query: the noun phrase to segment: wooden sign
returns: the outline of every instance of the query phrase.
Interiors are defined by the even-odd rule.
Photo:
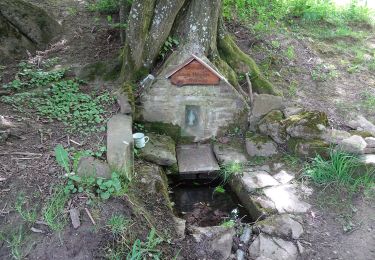
[[[179,86],[192,85],[219,85],[221,78],[221,76],[207,64],[205,62],[194,56],[193,57],[178,67],[166,77],[170,79],[172,84]]]

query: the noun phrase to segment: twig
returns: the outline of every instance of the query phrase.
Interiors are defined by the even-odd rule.
[[[15,155],[30,156],[42,156],[43,154],[38,153],[22,152],[14,152],[10,153],[6,152],[8,153],[0,153],[0,156],[9,155]]]
[[[250,104],[251,107],[253,104],[253,93],[252,86],[248,73],[245,74],[245,75],[247,83],[248,88],[248,92]]]
[[[70,143],[71,142],[79,146],[81,146],[83,145],[77,142],[72,139],[70,139]]]
[[[94,226],[95,224],[96,226],[96,223],[93,218],[91,214],[87,208],[85,208],[85,210],[90,219]]]

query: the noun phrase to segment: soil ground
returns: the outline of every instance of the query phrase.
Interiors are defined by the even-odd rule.
[[[24,226],[27,236],[20,246],[22,256],[31,259],[102,259],[114,240],[106,227],[106,222],[110,216],[117,213],[140,221],[135,227],[138,231],[137,236],[143,240],[149,231],[147,221],[132,211],[132,202],[125,198],[116,198],[89,208],[91,213],[98,222],[96,226],[92,225],[91,221],[84,209],[85,198],[74,197],[68,204],[72,206],[77,205],[81,207],[82,225],[78,232],[69,225],[60,233],[51,232],[43,223],[34,226],[44,232],[43,234],[29,232],[30,228],[13,208],[20,193],[25,195],[29,207],[37,209],[39,220],[44,205],[53,192],[53,187],[61,182],[62,171],[55,161],[53,154],[54,147],[58,144],[79,149],[87,149],[96,150],[105,144],[105,132],[83,135],[67,132],[62,124],[56,121],[50,122],[38,117],[31,111],[24,113],[17,112],[12,106],[0,103],[0,114],[7,120],[23,124],[21,138],[11,138],[1,147],[0,156],[0,231],[9,234],[17,234],[20,226]],[[303,27],[295,29],[286,28],[280,32],[259,36],[252,33],[247,29],[237,24],[228,24],[228,28],[235,36],[241,48],[255,58],[265,73],[282,91],[290,104],[299,104],[310,109],[322,110],[327,113],[333,126],[345,128],[347,117],[357,114],[362,114],[375,124],[375,97],[375,71],[370,69],[365,57],[357,57],[354,50],[359,49],[365,54],[373,55],[375,48],[375,32],[367,28],[354,28],[364,32],[363,37],[346,36],[342,37],[326,38]],[[306,233],[302,241],[305,248],[304,259],[375,259],[375,211],[373,199],[357,194],[356,198],[343,200],[339,205],[343,204],[350,207],[327,206],[323,198],[329,198],[330,193],[321,193],[316,189],[315,195],[310,199],[314,209],[303,219]],[[120,46],[118,32],[110,27],[104,17],[88,11],[85,6],[86,1],[65,0],[61,1],[29,0],[54,14],[62,24],[64,31],[61,37],[67,40],[65,48],[51,54],[49,58],[60,57],[60,65],[78,68],[96,61],[110,61],[119,56]],[[180,255],[189,256],[189,242],[163,245],[170,260],[177,252],[169,248],[187,247]],[[11,80],[17,68],[18,60],[3,69],[2,84]],[[14,249],[5,241],[0,239],[0,259],[10,259]],[[88,88],[111,89],[118,83],[97,80],[89,83]],[[107,118],[117,112],[118,106],[107,106]],[[163,222],[163,210],[155,211],[161,226],[169,224]],[[293,45],[293,55],[287,49]],[[151,204],[150,209],[156,209]]]

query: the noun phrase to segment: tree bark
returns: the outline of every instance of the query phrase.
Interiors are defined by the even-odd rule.
[[[170,64],[177,65],[182,62],[192,54],[206,56],[230,82],[235,88],[239,89],[238,77],[249,73],[254,92],[260,93],[279,94],[273,86],[262,74],[253,60],[247,55],[241,51],[226,30],[221,14],[221,0],[134,0],[129,14],[128,25],[123,53],[122,79],[126,82],[137,81],[148,74],[153,68],[159,57],[159,53],[168,37],[172,35],[178,38],[180,43],[176,51],[168,57],[159,73],[163,75],[163,70]]]

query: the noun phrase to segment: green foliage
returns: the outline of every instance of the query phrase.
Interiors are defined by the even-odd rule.
[[[305,168],[304,176],[305,175],[318,185],[327,186],[333,186],[338,188],[342,187],[347,188],[352,191],[356,191],[360,188],[367,188],[374,185],[375,177],[374,172],[366,169],[362,169],[361,164],[356,156],[340,151],[336,151],[332,149],[330,152],[330,156],[329,160],[325,160],[319,155],[316,156],[310,165]]]
[[[132,0],[94,0],[94,3],[89,4],[88,6],[88,10],[90,11],[102,13],[106,14],[115,13],[119,11],[119,9],[121,1],[122,1],[126,4],[129,4],[129,6],[132,2]]]
[[[122,215],[114,215],[108,220],[107,225],[114,236],[118,236],[123,235],[123,234],[128,228],[131,222],[130,221],[130,220],[126,218]]]
[[[119,194],[122,190],[122,187],[120,179],[117,173],[113,172],[112,175],[111,179],[107,180],[99,178],[97,179],[96,183],[98,187],[95,192],[100,196],[100,198],[104,200],[108,199],[113,195]]]
[[[43,87],[38,91],[18,93],[11,96],[4,96],[0,98],[0,101],[11,105],[23,112],[27,109],[32,110],[36,109],[38,114],[52,120],[56,119],[64,123],[70,132],[79,130],[82,133],[101,131],[105,130],[104,126],[98,126],[99,123],[103,123],[105,111],[104,106],[111,103],[115,100],[110,96],[108,92],[105,92],[100,95],[88,94],[81,92],[80,85],[84,82],[77,80],[62,80],[65,71],[60,70],[48,72],[39,69],[31,69],[29,64],[21,65],[21,70],[15,80],[9,84],[3,87],[14,90],[23,90],[38,87]]]
[[[363,91],[365,92],[361,93],[361,101],[360,103],[361,107],[365,109],[370,112],[374,112],[375,110],[375,94],[374,94],[369,91]]]
[[[220,186],[215,187],[213,194],[217,194],[215,193],[221,194],[225,193],[225,189],[222,185],[218,185]]]
[[[13,259],[19,260],[24,259],[25,256],[22,251],[22,247],[24,243],[25,235],[25,233],[23,229],[23,226],[20,226],[16,231],[10,234],[9,238],[6,238],[4,234],[4,236],[3,241],[4,239],[11,251],[11,255]]]
[[[256,32],[261,33],[280,28],[279,23],[283,21],[292,23],[297,19],[304,23],[311,24],[318,22],[323,22],[335,25],[362,24],[372,25],[374,23],[373,16],[373,11],[366,7],[359,5],[357,1],[354,1],[349,5],[341,7],[337,6],[330,0],[223,0],[223,14],[226,19],[239,20],[242,22],[252,24],[252,29]]]
[[[70,165],[70,160],[68,152],[67,152],[61,144],[60,144],[56,146],[54,152],[55,150],[55,157],[58,164],[64,169],[66,173],[70,173],[71,172]]]
[[[65,69],[60,69],[56,70],[46,71],[31,64],[23,62],[19,63],[20,70],[13,81],[7,84],[3,85],[3,88],[15,91],[25,90],[35,88],[45,87],[49,86],[52,82],[57,82],[63,78],[66,71]],[[52,64],[51,60],[44,68],[48,68]]]
[[[176,37],[170,36],[169,36],[165,42],[163,46],[160,51],[159,56],[163,59],[165,58],[167,54],[171,52],[173,49],[179,45],[179,41]]]
[[[30,210],[25,207],[25,204],[28,204],[24,195],[25,194],[20,194],[17,198],[16,202],[14,207],[17,213],[21,216],[23,220],[31,224],[32,224],[36,221],[37,217],[37,212],[35,208],[31,209]]]
[[[161,253],[157,248],[158,245],[163,241],[156,233],[155,229],[153,227],[149,234],[146,242],[141,242],[141,240],[137,239],[134,243],[132,247],[131,252],[127,255],[126,260],[134,260],[153,259],[157,260],[161,259]]]
[[[54,194],[49,198],[45,207],[43,211],[43,214],[44,220],[50,228],[54,231],[60,231],[63,229],[67,222],[65,213],[64,212],[65,205],[67,202],[69,198],[69,194],[66,194],[62,186],[58,186],[55,190]]]
[[[229,163],[222,165],[220,171],[219,170],[219,175],[221,179],[223,184],[229,183],[227,182],[236,174],[241,174],[243,170],[243,166],[241,163],[237,162],[232,162],[230,163]]]
[[[230,228],[235,226],[236,222],[234,220],[230,219],[231,220],[228,220],[222,223],[220,226]]]

